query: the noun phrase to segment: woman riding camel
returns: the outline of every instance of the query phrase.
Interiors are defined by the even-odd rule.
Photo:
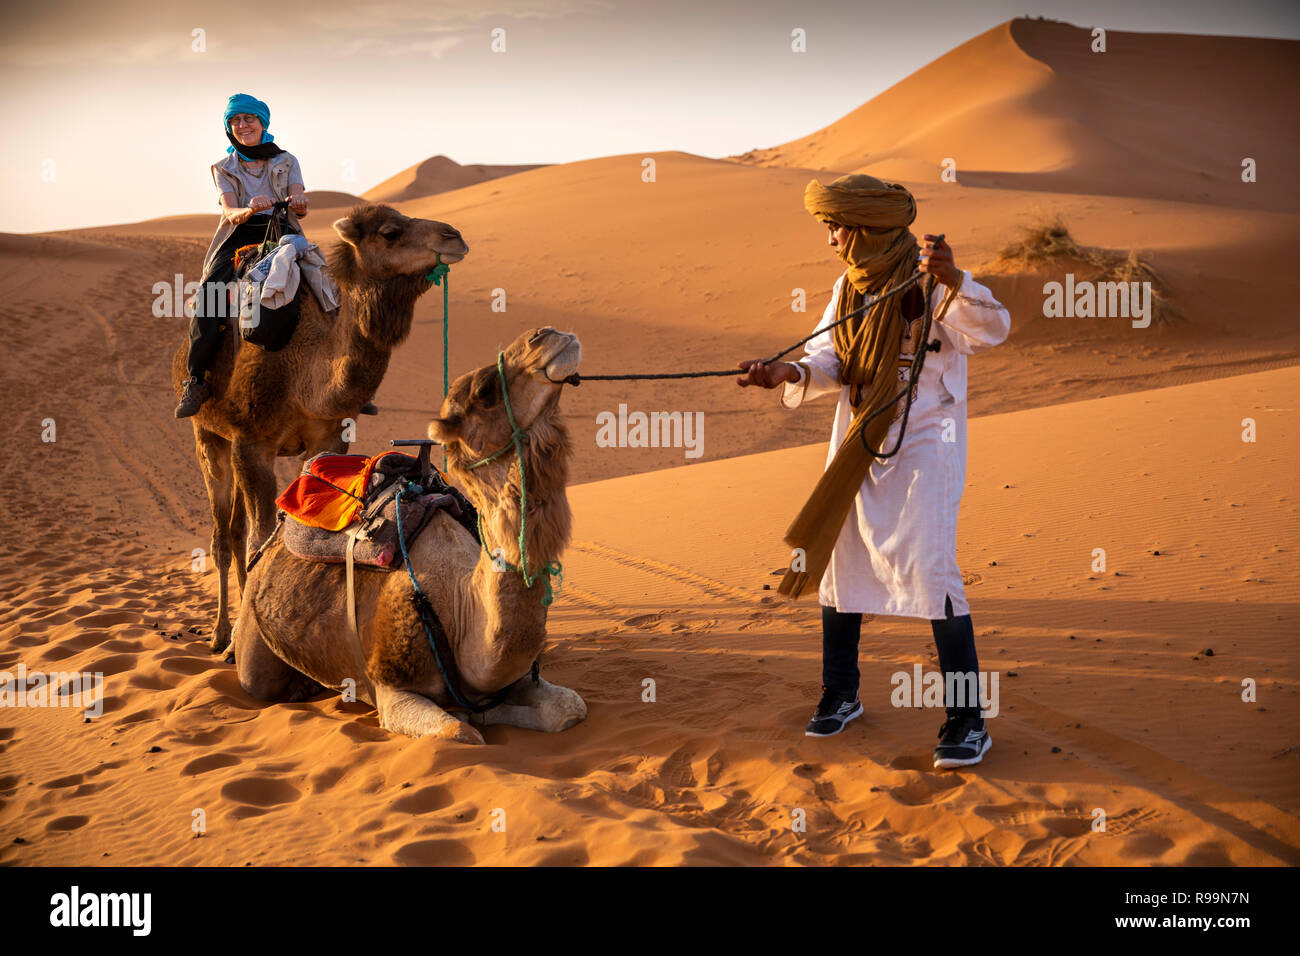
[[[298,159],[278,146],[269,132],[270,112],[266,103],[242,93],[230,96],[224,112],[225,134],[230,143],[226,158],[210,167],[222,210],[221,220],[205,257],[199,290],[190,324],[189,376],[174,415],[179,418],[195,415],[210,393],[205,377],[220,348],[228,318],[238,315],[226,296],[226,290],[236,279],[233,255],[240,246],[260,243],[265,237],[270,219],[268,212],[276,201],[289,201],[287,221],[282,233],[303,233],[297,218],[307,216],[308,202]]]
[[[785,537],[795,556],[778,590],[794,598],[818,582],[822,616],[822,698],[805,732],[810,736],[833,736],[864,711],[859,698],[858,644],[863,613],[929,619],[947,689],[965,691],[977,681],[978,665],[971,617],[955,555],[956,527],[966,465],[966,357],[1006,340],[1011,316],[989,291],[955,266],[952,250],[941,236],[926,235],[921,248],[908,228],[916,217],[916,201],[904,187],[859,174],[839,178],[826,187],[814,179],[805,190],[805,208],[829,228],[828,243],[847,267],[802,358],[797,363],[744,361],[740,386],[783,387],[781,404],[788,409],[825,394],[839,396],[825,472]],[[948,692],[945,718],[932,759],[936,769],[978,764],[991,745],[977,694]],[[933,317],[930,343],[919,342],[926,304],[919,284],[877,303],[863,315],[826,330],[861,307],[865,299],[901,283],[918,270],[937,279],[928,307]],[[908,384],[912,362],[928,349],[914,393],[886,407]],[[897,443],[903,406],[912,399],[903,445],[894,456],[883,459]]]

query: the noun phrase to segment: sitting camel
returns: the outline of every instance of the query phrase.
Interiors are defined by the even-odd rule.
[[[232,556],[241,593],[245,584],[246,516],[251,517],[253,548],[269,537],[276,524],[274,460],[278,456],[312,456],[323,451],[347,452],[343,420],[356,418],[378,389],[393,351],[410,333],[416,299],[433,285],[427,277],[439,262],[450,264],[462,260],[469,250],[458,230],[442,222],[410,218],[385,205],[355,206],[332,226],[340,238],[331,251],[328,270],[338,286],[342,301],[337,319],[326,315],[303,283],[299,290],[300,319],[290,343],[278,352],[266,352],[243,341],[235,328],[227,334],[210,373],[211,397],[192,418],[197,453],[210,502],[212,519],[212,556],[218,570],[218,609],[210,648],[219,653],[230,643],[228,572]],[[178,397],[188,376],[185,345],[174,356],[172,375]]]
[[[345,568],[305,561],[289,553],[277,536],[249,573],[234,636],[237,673],[244,690],[263,701],[301,700],[327,688],[355,688],[356,696],[377,708],[382,727],[401,733],[483,743],[478,729],[446,712],[459,706],[454,691],[470,706],[486,706],[499,691],[505,698],[480,714],[479,720],[557,733],[584,719],[587,706],[575,691],[549,683],[530,672],[546,640],[548,570],[568,544],[571,518],[566,492],[570,446],[558,405],[565,378],[577,372],[582,350],[576,336],[545,327],[520,336],[503,353],[500,361],[458,377],[428,429],[429,438],[446,445],[448,472],[479,511],[483,545],[447,511],[437,512],[409,548],[409,565],[442,625],[452,662],[436,657],[412,600],[413,584],[405,568],[389,572],[357,571],[355,585],[357,633],[349,628]],[[519,546],[521,514],[526,518],[526,567],[539,576],[525,584]],[[510,416],[523,438],[516,453]],[[521,513],[521,464],[528,510]],[[445,666],[456,687],[449,688],[440,671]],[[502,376],[509,392],[503,402]]]

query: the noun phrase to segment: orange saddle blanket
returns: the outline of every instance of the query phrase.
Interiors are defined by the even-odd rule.
[[[324,454],[315,457],[308,462],[303,474],[299,475],[276,500],[277,507],[303,524],[331,531],[341,531],[354,522],[360,515],[372,483],[378,484],[388,476],[376,474],[376,466],[380,464],[380,472],[409,470],[406,466],[414,466],[415,459],[399,453],[390,452],[379,456]]]

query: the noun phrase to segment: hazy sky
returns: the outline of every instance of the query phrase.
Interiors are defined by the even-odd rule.
[[[907,0],[803,0],[796,2],[721,0],[490,0],[459,5],[282,0],[255,6],[183,0],[57,0],[7,7],[0,44],[0,101],[4,110],[0,231],[22,232],[108,224],[217,209],[208,166],[226,155],[221,112],[230,93],[249,92],[271,105],[271,133],[300,159],[308,188],[363,192],[404,168],[440,152],[464,164],[561,162],[615,154],[675,149],[720,157],[797,138],[831,122],[950,49],[1004,20],[1029,14],[1119,30],[1300,37],[1300,2],[1091,0]],[[791,31],[806,31],[807,53],[791,52]],[[492,53],[492,30],[505,29],[505,53]],[[274,19],[251,15],[256,8],[274,11]],[[200,29],[205,49],[193,49]]]

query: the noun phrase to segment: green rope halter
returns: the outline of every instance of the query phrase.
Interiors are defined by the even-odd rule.
[[[443,346],[442,353],[443,363],[444,399],[448,395],[449,387],[448,356],[449,350],[449,317],[448,304],[449,282],[449,266],[442,262],[440,253],[435,252],[436,264],[432,271],[426,276],[426,280],[431,282],[436,286],[441,286],[443,291]],[[445,447],[443,457],[443,471],[447,467]]]
[[[520,472],[521,490],[520,496],[521,526],[518,541],[521,557],[520,566],[512,565],[503,558],[497,558],[488,551],[486,539],[483,533],[480,513],[478,517],[479,536],[485,553],[494,561],[499,561],[507,570],[521,574],[526,588],[530,589],[539,577],[545,575],[545,592],[541,604],[547,608],[553,603],[554,593],[563,585],[563,571],[560,562],[551,562],[543,566],[536,575],[530,573],[526,545],[526,473],[522,448],[527,436],[518,426],[513,415],[503,361],[504,352],[498,353],[497,365],[505,408],[512,433],[507,444],[492,454],[468,466],[467,470],[473,470],[496,460],[513,446],[516,452]],[[551,576],[559,578],[553,589]]]

